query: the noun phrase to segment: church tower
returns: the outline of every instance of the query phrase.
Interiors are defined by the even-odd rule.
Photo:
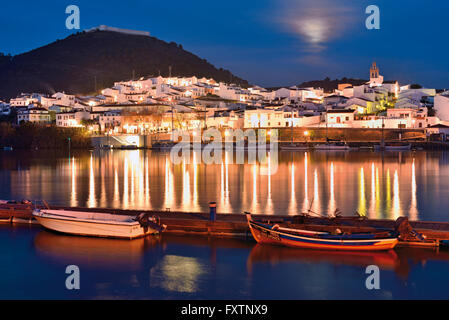
[[[379,78],[379,70],[376,64],[376,62],[373,62],[371,67],[370,70],[370,79],[375,79]]]
[[[373,62],[371,67],[370,70],[370,81],[367,83],[369,83],[371,87],[376,86],[381,86],[383,82],[383,77],[384,76],[380,75],[379,69],[377,66],[376,62]]]

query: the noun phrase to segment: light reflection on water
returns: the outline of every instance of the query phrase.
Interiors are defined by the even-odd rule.
[[[142,209],[194,211],[207,211],[209,201],[216,201],[218,213],[238,213],[249,211],[256,213],[293,215],[303,212],[313,212],[328,215],[340,210],[345,215],[353,215],[356,211],[371,218],[396,218],[404,214],[413,219],[442,220],[448,221],[449,217],[440,209],[449,206],[449,198],[444,193],[449,187],[448,152],[389,152],[385,153],[361,152],[315,152],[279,153],[279,162],[277,170],[273,175],[262,175],[263,168],[271,172],[274,161],[269,153],[266,164],[233,164],[228,153],[224,152],[222,163],[207,165],[201,163],[201,153],[193,152],[191,159],[175,165],[171,163],[169,153],[139,150],[115,151],[78,152],[69,156],[38,153],[2,152],[0,160],[0,198],[13,199],[46,199],[50,204],[95,207],[116,207],[128,209]]]

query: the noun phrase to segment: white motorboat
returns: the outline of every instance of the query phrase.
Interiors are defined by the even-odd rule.
[[[42,209],[44,210],[34,210],[33,215],[42,226],[48,229],[55,231],[69,234],[100,237],[124,238],[131,239],[141,237],[151,234],[157,234],[165,230],[166,226],[159,223],[155,217],[149,217],[149,214],[141,214],[138,216],[121,215],[106,213],[78,211],[58,210]]]

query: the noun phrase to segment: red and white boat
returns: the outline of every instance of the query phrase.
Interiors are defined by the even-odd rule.
[[[327,232],[322,232],[296,229],[284,228],[277,225],[271,225],[253,221],[250,213],[246,213],[247,219],[251,233],[258,243],[301,248],[328,250],[363,251],[372,251],[393,249],[398,242],[398,235],[394,232],[364,233],[340,234],[335,235]]]

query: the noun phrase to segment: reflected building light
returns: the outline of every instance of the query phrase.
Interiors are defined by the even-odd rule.
[[[95,195],[95,179],[93,165],[93,156],[91,153],[90,164],[89,184],[89,188],[88,205],[89,208],[93,208],[97,206]]]
[[[314,171],[314,188],[313,207],[312,209],[315,213],[320,214],[321,214],[320,200],[319,193],[318,173],[316,168]]]
[[[225,187],[224,186],[224,164],[222,161],[221,166],[221,177],[220,181],[221,185],[220,191],[221,189],[221,201],[224,202]]]
[[[183,176],[183,183],[182,198],[182,202],[184,207],[188,207],[190,203],[190,177],[189,172],[186,168],[186,166],[185,159],[184,159],[182,164]]]
[[[419,214],[417,206],[417,189],[416,178],[415,163],[415,159],[413,159],[412,166],[412,172],[411,193],[412,191],[411,198],[411,203],[409,213],[410,220],[418,220],[418,214]]]
[[[128,171],[128,160],[126,156],[124,159],[124,171],[123,196],[123,206],[126,210],[129,206],[129,190]]]
[[[197,151],[193,151],[193,208],[195,211],[199,207],[198,204],[199,200],[198,193],[198,168]]]
[[[380,189],[379,172],[378,168],[376,168],[375,187],[375,193],[376,205],[375,209],[378,214],[378,217],[381,218],[380,213],[380,199],[381,201]]]
[[[401,216],[400,200],[399,187],[399,183],[398,172],[399,171],[395,170],[394,177],[393,200],[393,219],[396,220],[397,218]]]
[[[119,208],[120,199],[119,196],[119,185],[117,168],[115,168],[114,171],[114,191],[113,204],[114,208]]]
[[[289,215],[296,215],[297,213],[297,207],[295,191],[295,166],[293,161],[292,160],[291,167],[291,187],[290,185],[291,190],[291,194],[290,198],[289,209],[288,208]]]
[[[105,173],[105,165],[104,167],[100,161],[101,173],[101,184],[100,189],[101,187],[100,200],[100,207],[107,207],[106,194],[106,186],[104,178],[106,174]]]
[[[128,168],[130,168],[131,186],[130,198],[130,203],[133,207],[134,206],[134,202],[135,188],[134,181],[135,183],[135,177],[134,162],[132,161],[130,161]]]
[[[76,183],[76,168],[75,159],[74,156],[71,162],[71,198],[70,203],[72,207],[76,207],[78,204],[77,200]]]
[[[304,196],[303,209],[303,213],[304,213],[308,212],[309,208],[308,189],[308,152],[305,152],[304,159]]]
[[[229,201],[229,166],[229,155],[226,151],[225,156],[225,188],[226,192],[225,194],[228,201]]]
[[[257,190],[257,166],[255,162],[252,166],[253,170],[253,183],[252,202],[251,209],[253,213],[258,213],[257,208],[258,203]]]
[[[229,160],[229,153],[225,151],[224,168],[222,162],[222,180],[223,178],[223,170],[224,172],[224,183],[222,183],[222,188],[224,188],[224,192],[222,194],[222,210],[227,213],[232,211],[232,209],[230,205],[229,196],[229,176],[228,172]]]
[[[386,212],[387,212],[389,216],[391,212],[391,182],[390,171],[391,170],[387,169],[387,175],[386,192]]]
[[[165,208],[172,209],[173,209],[174,201],[173,179],[173,175],[168,157],[166,157],[165,166]]]
[[[365,190],[365,186],[364,171],[363,166],[360,170],[359,177],[359,203],[358,210],[359,214],[365,216],[366,214],[366,205]]]
[[[265,210],[266,214],[274,214],[273,203],[271,189],[271,151],[269,151],[268,154],[268,178],[267,176],[268,182],[268,189],[267,194],[268,192],[267,204]]]
[[[144,207],[146,202],[145,198],[145,180],[144,182],[145,174],[145,164],[144,162],[139,160],[138,167],[137,165],[138,172],[137,170],[138,188],[138,206],[140,207]]]
[[[149,160],[147,156],[145,164],[145,201],[146,207],[150,206],[150,194],[149,175]]]
[[[369,214],[369,218],[372,219],[376,218],[376,171],[375,167],[374,162],[372,162],[371,167],[371,194],[370,205],[368,213]]]
[[[331,162],[330,171],[330,195],[328,211],[328,216],[333,216],[336,210],[335,192],[334,189],[334,164],[335,163]]]

